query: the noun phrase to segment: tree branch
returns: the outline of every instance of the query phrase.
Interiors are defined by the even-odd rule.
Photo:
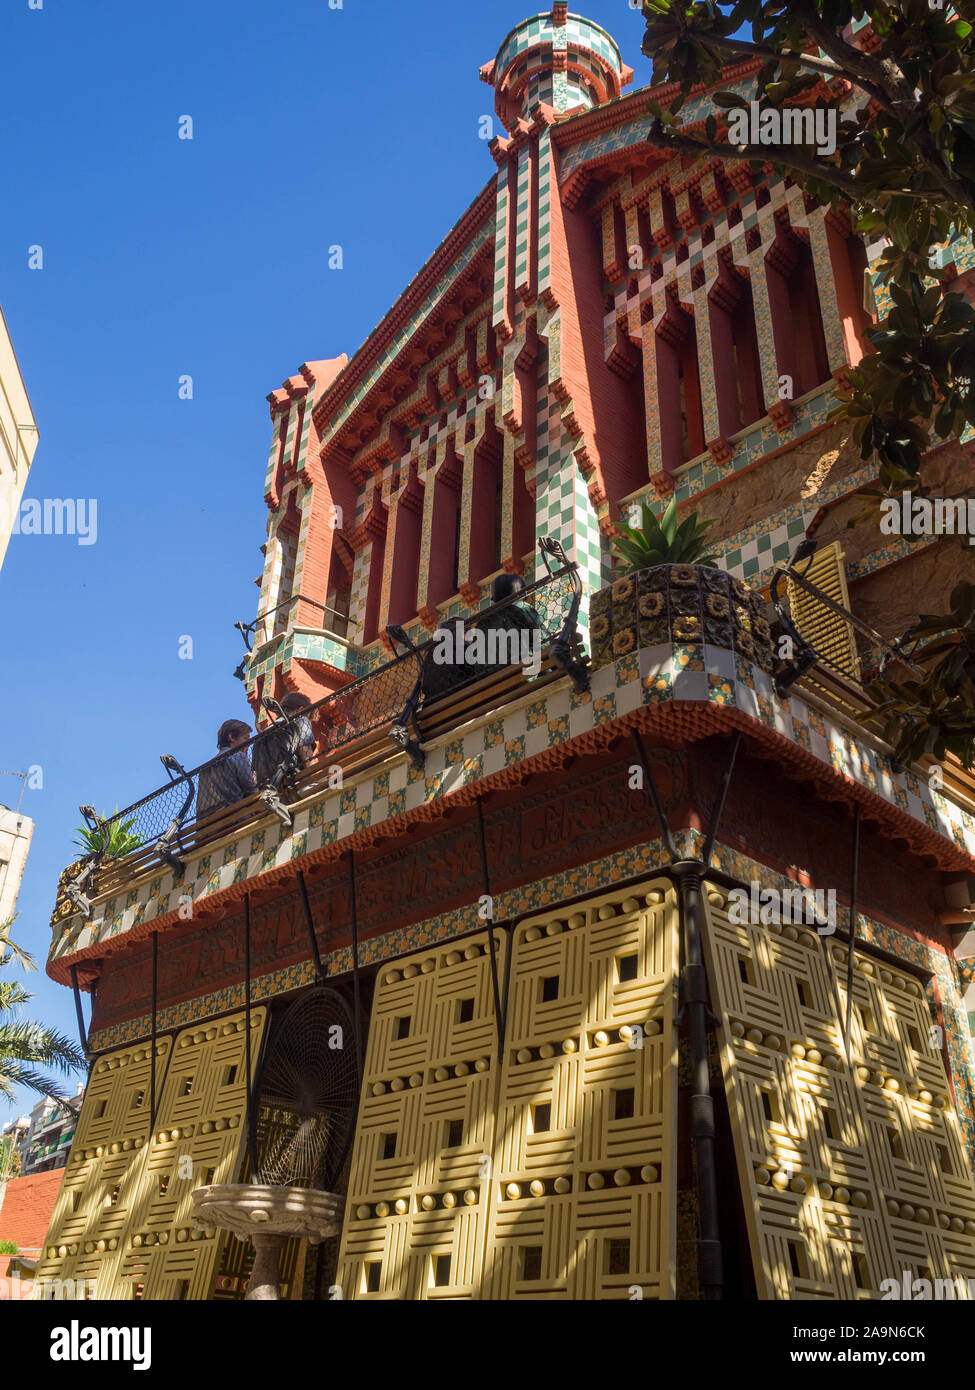
[[[790,7],[802,26],[821,49],[834,59],[845,72],[856,75],[862,86],[867,81],[885,94],[886,102],[893,104],[907,102],[917,103],[914,91],[897,65],[889,58],[879,59],[848,43],[826,24],[813,4],[806,0],[794,0]]]
[[[849,81],[875,100],[902,127],[906,125],[906,106],[921,118],[921,123],[911,142],[920,161],[947,195],[968,207],[974,207],[972,190],[952,176],[923,122],[924,115],[915,93],[895,63],[888,59],[879,60],[848,44],[827,26],[808,0],[797,0],[794,8],[813,41],[830,56],[830,61],[789,50],[778,51],[768,46],[712,33],[700,32],[700,41],[732,55],[780,61],[794,61],[812,71]]]
[[[690,153],[699,157],[709,153],[725,161],[753,160],[762,163],[775,163],[817,179],[837,189],[852,203],[864,203],[864,192],[853,177],[830,165],[821,165],[814,159],[798,152],[794,146],[734,146],[727,143],[696,139],[690,136],[667,130],[657,118],[649,133],[649,139],[683,153]],[[930,200],[934,195],[921,193],[907,189],[890,189],[886,191],[897,196]]]
[[[742,57],[752,57],[780,61],[793,61],[832,78],[844,78],[860,88],[890,110],[891,102],[886,93],[874,83],[847,71],[836,62],[824,60],[790,50],[778,50],[751,42],[717,35],[701,35],[702,42]]]
[[[886,95],[876,97],[900,125],[905,126],[905,107],[922,117],[913,137],[912,143],[921,161],[948,195],[968,206],[972,206],[972,193],[952,176],[924,121],[924,113],[915,91],[895,62],[889,58],[878,59],[848,44],[829,27],[809,0],[793,0],[792,8],[801,24],[820,48],[852,74],[865,91],[870,91],[867,81],[874,84],[874,96],[881,88]]]

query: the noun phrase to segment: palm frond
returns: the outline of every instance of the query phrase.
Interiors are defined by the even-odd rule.
[[[0,1013],[9,1012],[29,1001],[34,997],[31,993],[27,991],[17,982],[0,981]]]
[[[0,1059],[0,1094],[6,1101],[13,1101],[17,1087],[25,1087],[52,1100],[63,1101],[67,1099],[66,1094],[55,1079],[37,1071],[32,1067],[11,1059]]]
[[[0,1063],[9,1058],[39,1063],[68,1072],[85,1066],[85,1058],[78,1045],[70,1037],[33,1021],[24,1021],[0,1025]]]
[[[26,970],[36,970],[37,968],[32,956],[9,937],[5,937],[1,928],[0,931],[0,950],[9,950],[14,960]],[[7,926],[15,919],[11,918],[3,926]],[[2,963],[2,956],[0,956],[0,963]]]

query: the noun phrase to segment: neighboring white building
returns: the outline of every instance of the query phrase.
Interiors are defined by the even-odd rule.
[[[6,324],[0,310],[0,567],[3,562],[14,519],[18,512],[38,440],[38,432],[29,400]]]
[[[14,916],[16,903],[34,827],[31,819],[21,812],[12,810],[0,803],[0,942],[3,937],[2,924]]]
[[[21,1156],[21,1175],[27,1175],[65,1166],[84,1096],[84,1083],[78,1082],[75,1095],[62,1104],[43,1096],[31,1111],[28,1131],[20,1135],[18,1145]]]

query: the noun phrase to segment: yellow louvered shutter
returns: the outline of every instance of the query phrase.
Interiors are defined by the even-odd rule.
[[[860,668],[852,625],[817,597],[799,584],[789,580],[789,600],[792,619],[799,632],[823,659],[849,679],[860,682]],[[843,551],[837,541],[818,551],[797,570],[798,574],[836,604],[849,611],[849,604]]]

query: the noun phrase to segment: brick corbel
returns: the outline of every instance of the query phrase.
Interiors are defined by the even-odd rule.
[[[722,435],[710,442],[706,445],[716,465],[724,466],[731,462],[734,452],[733,448]]]
[[[787,432],[792,426],[794,419],[794,411],[792,405],[786,401],[778,400],[769,407],[769,416],[780,434]]]

